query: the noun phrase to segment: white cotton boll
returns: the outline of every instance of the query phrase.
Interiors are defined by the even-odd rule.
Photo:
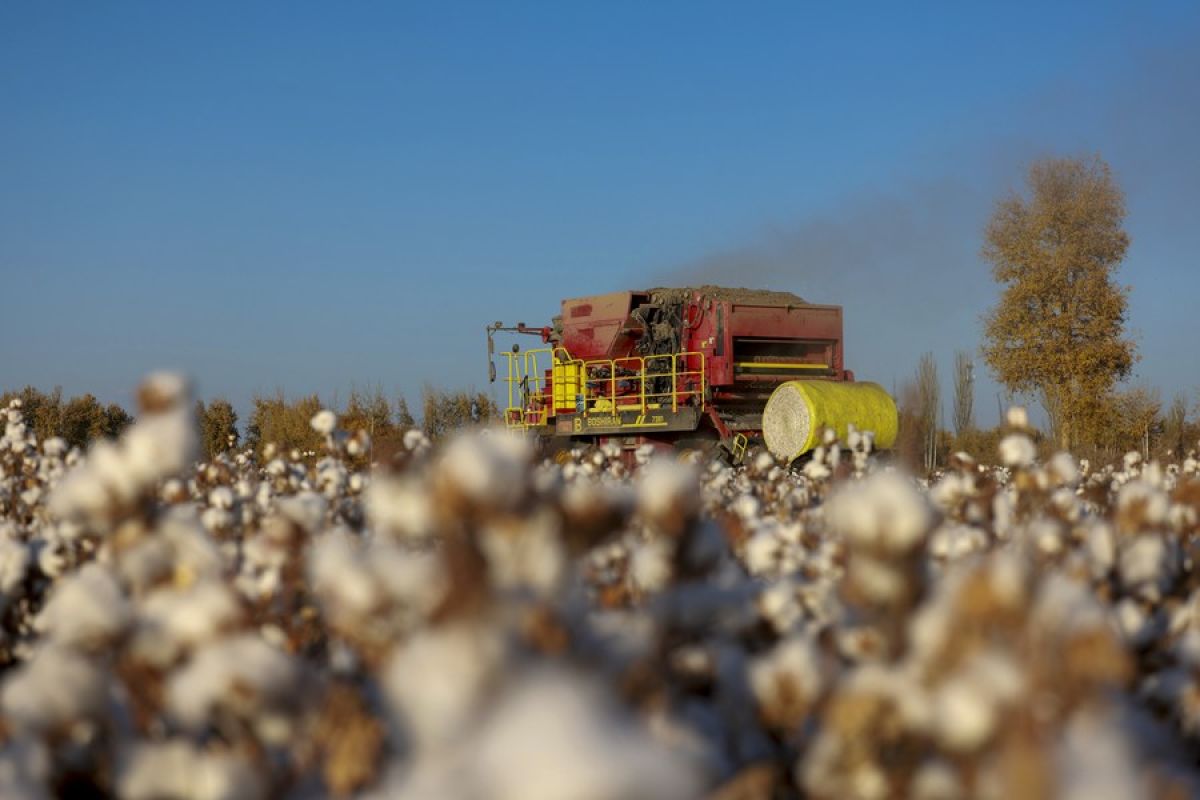
[[[233,524],[234,518],[230,512],[220,508],[206,508],[201,513],[200,520],[202,525],[207,531],[214,532],[218,532],[226,530]]]
[[[186,798],[190,800],[255,800],[266,796],[266,789],[252,764],[238,754],[198,750],[191,742],[175,740],[137,745],[118,772],[116,783],[119,796],[128,800],[157,800],[161,798]]]
[[[1006,413],[1006,421],[1009,426],[1015,428],[1029,428],[1028,414],[1025,408],[1020,406],[1011,406]]]
[[[405,449],[410,452],[421,452],[429,448],[430,442],[427,436],[420,430],[416,428],[411,428],[404,432],[402,442]]]
[[[11,598],[17,591],[23,582],[27,572],[31,558],[29,546],[22,542],[6,537],[0,537],[0,595],[4,595],[6,599]]]
[[[833,530],[859,545],[896,553],[909,551],[920,542],[933,521],[933,513],[925,497],[916,490],[908,480],[894,473],[880,473],[863,480],[850,483],[832,497],[826,509],[826,519]]]
[[[171,478],[163,482],[159,495],[163,500],[183,495],[188,489],[184,482],[177,478]]]
[[[1050,519],[1040,518],[1030,523],[1028,530],[1028,539],[1041,554],[1051,556],[1059,554],[1064,548],[1063,532],[1059,523]]]
[[[1075,491],[1070,488],[1062,487],[1053,491],[1050,500],[1053,508],[1057,510],[1062,519],[1070,523],[1079,522],[1083,515],[1083,505]]]
[[[1135,516],[1134,511],[1139,512],[1135,515],[1140,519],[1143,528],[1152,528],[1162,526],[1165,521],[1169,506],[1169,500],[1166,494],[1143,480],[1135,480],[1126,484],[1120,489],[1117,499],[1117,516]]]
[[[1137,602],[1130,598],[1124,598],[1115,606],[1114,615],[1118,626],[1126,641],[1136,648],[1149,642],[1156,632],[1154,621]]]
[[[644,592],[653,593],[665,589],[671,580],[673,572],[672,563],[672,549],[670,543],[660,538],[637,542],[631,550],[629,576],[635,587]]]
[[[934,696],[939,742],[951,752],[967,752],[978,748],[993,734],[996,724],[996,710],[991,699],[982,693],[970,680],[954,678],[943,683]]]
[[[732,501],[729,506],[731,512],[737,516],[742,520],[748,522],[756,520],[759,516],[760,508],[760,503],[752,494],[742,494]]]
[[[1080,474],[1074,458],[1071,454],[1064,452],[1058,452],[1046,463],[1046,468],[1055,486],[1073,486],[1078,482]]]
[[[453,440],[442,452],[438,465],[440,476],[473,502],[486,506],[506,509],[513,508],[525,494],[527,487],[527,468],[532,455],[530,443],[521,437],[505,433],[486,436],[477,433],[462,435]]]
[[[35,507],[43,494],[43,489],[39,486],[33,486],[23,492],[21,492],[19,496],[22,502],[28,507]]]
[[[859,590],[868,601],[880,605],[888,605],[899,602],[908,594],[909,580],[906,574],[892,566],[889,562],[863,555],[856,555],[850,561],[847,571],[847,580]]]
[[[295,703],[300,674],[297,666],[287,654],[269,645],[256,635],[242,634],[219,640],[200,649],[189,662],[170,677],[166,689],[167,708],[171,715],[187,728],[196,729],[204,727],[216,709],[228,710],[243,717],[250,717],[267,708],[285,708]]]
[[[276,508],[280,515],[310,534],[314,534],[321,529],[324,523],[327,506],[326,498],[314,492],[306,491],[289,497],[281,498],[276,504]]]
[[[398,604],[386,618],[406,626],[424,618],[444,596],[447,587],[441,560],[435,552],[413,552],[405,550],[387,540],[374,540],[366,547],[349,535],[335,534],[321,537],[309,554],[308,565],[310,580],[328,620],[334,625],[348,627],[364,624],[380,624],[384,616],[371,617],[388,601]],[[398,619],[397,610],[404,616]]]
[[[232,489],[226,486],[219,486],[210,491],[208,499],[209,505],[215,508],[222,509],[229,509],[233,507],[234,499],[234,493]]]
[[[139,396],[144,399],[151,400],[156,409],[161,409],[186,403],[190,395],[191,389],[190,383],[186,377],[179,373],[167,371],[155,371],[146,376],[139,387]]]
[[[273,507],[273,490],[269,482],[265,482],[259,484],[255,493],[254,502],[257,508],[262,512],[267,512]]]
[[[410,551],[386,541],[374,541],[367,549],[366,558],[377,585],[396,603],[400,604],[416,620],[423,619],[433,612],[444,597],[449,587],[444,561],[436,550]]]
[[[794,635],[779,642],[764,655],[754,659],[749,668],[749,680],[751,689],[761,708],[779,707],[788,704],[812,705],[821,693],[824,681],[821,657],[814,643],[806,636]]]
[[[802,471],[805,477],[815,482],[821,482],[826,480],[832,475],[832,471],[821,461],[817,460],[814,456],[814,459],[805,464]]]
[[[116,445],[106,440],[100,440],[93,445],[88,459],[71,470],[53,490],[48,500],[47,506],[51,514],[59,518],[77,517],[96,520],[106,513],[114,499],[125,500],[136,490],[131,481],[127,480]]]
[[[490,574],[495,585],[502,589],[530,588],[537,596],[550,596],[560,585],[567,573],[568,567],[567,554],[560,534],[558,514],[546,506],[519,523],[514,531],[511,524],[494,522],[484,525],[479,541],[488,562]]]
[[[151,663],[162,665],[170,663],[185,649],[191,649],[213,639],[236,624],[242,617],[241,607],[237,599],[222,582],[207,580],[183,590],[161,589],[147,596],[138,609],[138,623],[131,647],[132,651]]]
[[[380,600],[380,594],[359,550],[359,544],[343,533],[321,536],[310,550],[308,557],[309,577],[313,590],[330,609],[332,621],[337,621],[364,615],[376,607]]]
[[[1001,541],[1006,541],[1013,535],[1016,518],[1016,494],[1009,486],[1003,491],[997,492],[992,502],[992,510],[996,535]]]
[[[5,428],[5,439],[19,445],[23,448],[27,428],[23,421],[10,419]],[[14,448],[15,453],[20,451]]]
[[[348,473],[342,464],[332,459],[323,459],[317,466],[316,484],[325,496],[332,500],[341,494],[347,482]]]
[[[968,498],[974,493],[975,486],[973,477],[956,472],[950,472],[941,477],[931,488],[929,492],[929,497],[937,506],[946,511],[954,509],[959,503]]]
[[[644,466],[650,462],[654,456],[656,449],[653,444],[642,444],[635,451],[635,461],[640,466]]]
[[[194,418],[190,409],[181,406],[166,413],[149,415],[137,421],[122,435],[120,443],[124,464],[139,486],[148,487],[160,480],[181,473],[195,458],[198,448],[198,437]]]
[[[645,518],[658,519],[673,514],[689,514],[695,510],[699,499],[697,476],[691,467],[666,458],[652,460],[638,473],[637,490],[638,509]]]
[[[337,417],[335,413],[328,409],[322,409],[315,414],[310,420],[310,424],[313,430],[324,436],[329,436],[335,430],[337,423]]]
[[[929,537],[929,553],[936,558],[948,560],[955,560],[985,549],[987,544],[987,537],[985,532],[975,527],[961,524],[947,524],[939,527]]]
[[[562,671],[543,671],[529,674],[501,698],[500,704],[479,733],[479,742],[469,763],[480,795],[496,800],[622,800],[650,796],[658,800],[692,800],[703,793],[700,777],[689,759],[655,742],[643,728],[614,714],[614,702],[589,682]]]
[[[768,586],[758,597],[758,607],[761,614],[772,626],[778,632],[783,632],[792,628],[803,619],[803,610],[797,600],[796,587],[789,582],[783,581]]]
[[[1031,466],[1036,458],[1036,448],[1032,440],[1024,434],[1017,433],[1005,436],[999,444],[999,453],[1001,461],[1005,466],[1012,468],[1023,468]]]
[[[436,531],[436,517],[428,487],[414,478],[376,477],[367,488],[364,497],[367,519],[373,529],[387,532],[402,538],[421,540],[433,536]]]
[[[750,536],[745,543],[745,559],[747,568],[752,575],[763,575],[773,572],[778,566],[781,553],[781,541],[768,529],[762,529]]]
[[[1087,527],[1084,540],[1084,546],[1094,577],[1101,577],[1107,574],[1115,564],[1116,558],[1116,548],[1114,532],[1108,523],[1098,520]]]
[[[48,731],[82,718],[96,718],[105,710],[108,700],[106,676],[100,671],[92,659],[64,646],[51,643],[37,650],[31,660],[9,673],[0,692],[0,704],[6,721],[19,730]]]
[[[956,592],[947,589],[947,584],[943,582],[934,601],[925,603],[908,620],[908,638],[914,660],[919,663],[927,662],[936,653],[942,650],[951,635],[951,629],[953,621],[951,604],[948,598]]]
[[[173,553],[174,569],[177,580],[187,582],[203,577],[219,577],[223,569],[221,556],[211,537],[199,524],[191,509],[181,508],[169,512],[160,523],[157,534],[169,544]]]
[[[94,646],[110,640],[122,632],[131,621],[131,610],[121,590],[107,568],[95,563],[85,565],[75,574],[60,582],[39,617],[38,626],[57,642],[73,646]]]
[[[100,521],[114,503],[128,503],[159,481],[182,471],[191,461],[199,444],[192,413],[184,404],[161,413],[148,414],[129,428],[116,444],[103,440],[94,444],[83,462],[64,478],[51,496],[49,505],[52,513],[63,518],[87,518],[94,522]]]
[[[1139,535],[1123,546],[1119,555],[1117,567],[1122,586],[1127,590],[1152,601],[1157,601],[1174,580],[1177,565],[1174,552],[1163,538],[1157,535]]]
[[[478,705],[489,691],[504,660],[505,650],[499,630],[464,624],[456,624],[423,629],[397,646],[383,669],[382,680],[386,697],[415,745],[422,749],[433,749],[452,744],[471,729]]]
[[[1108,624],[1105,613],[1089,590],[1083,585],[1061,573],[1052,573],[1042,580],[1038,589],[1032,614],[1032,624],[1040,628],[1063,634],[1106,628]]]

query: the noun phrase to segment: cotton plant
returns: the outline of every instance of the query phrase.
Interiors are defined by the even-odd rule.
[[[869,432],[825,433],[809,459],[788,465],[753,447],[741,462],[612,441],[547,454],[503,430],[476,431],[435,443],[410,429],[397,453],[376,464],[369,436],[343,431],[335,412],[323,408],[310,421],[321,445],[309,452],[270,445],[199,461],[189,383],[162,373],[141,385],[138,422],[117,440],[96,443],[85,453],[33,435],[18,400],[0,411],[0,796],[33,798],[95,792],[133,798],[397,797],[494,798],[815,798],[1194,795],[1200,740],[1200,550],[1200,471],[1193,451],[1168,464],[1133,456],[1095,466],[1061,452],[1041,461],[1022,410],[1008,414],[1006,435],[991,460],[956,453],[933,479],[918,482],[877,455]]]

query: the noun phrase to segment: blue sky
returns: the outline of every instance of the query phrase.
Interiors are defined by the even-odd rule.
[[[421,385],[486,386],[483,325],[492,320],[546,321],[564,296],[700,279],[784,289],[845,306],[848,366],[890,388],[911,374],[922,351],[933,351],[948,378],[955,349],[978,349],[979,319],[996,294],[978,254],[983,226],[994,199],[1018,187],[1030,158],[1100,152],[1128,193],[1131,248],[1120,278],[1132,286],[1131,325],[1143,354],[1134,382],[1197,396],[1200,161],[1200,14],[1195,3],[961,3],[927,4],[678,3],[148,4],[6,4],[0,7],[0,273],[5,289],[0,325],[0,388],[35,384],[127,403],[140,374],[163,365],[188,371],[204,396],[226,395],[244,411],[256,391],[341,397],[355,384],[418,397]],[[994,421],[996,388],[981,367],[976,413]]]

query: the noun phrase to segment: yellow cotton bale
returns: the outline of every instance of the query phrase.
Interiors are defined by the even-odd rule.
[[[810,380],[794,380],[779,385],[769,398],[763,413],[763,435],[768,449],[776,456],[790,461],[816,447],[820,442],[821,431],[825,428],[833,428],[842,442],[846,441],[849,424],[861,431],[872,431],[875,436],[875,447],[886,450],[894,445],[898,432],[898,413],[894,399],[876,383],[841,382]]]

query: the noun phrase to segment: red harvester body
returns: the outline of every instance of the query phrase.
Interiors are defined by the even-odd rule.
[[[489,353],[493,352],[492,337],[497,330],[540,334],[545,347],[507,353],[508,404],[504,413],[508,426],[526,428],[547,437],[599,441],[617,437],[629,447],[648,441],[671,443],[719,440],[730,443],[760,436],[765,403],[779,384],[794,380],[853,381],[853,374],[844,369],[842,307],[811,304],[790,293],[705,286],[688,288],[627,291],[564,300],[553,325],[542,328],[489,326]]]

